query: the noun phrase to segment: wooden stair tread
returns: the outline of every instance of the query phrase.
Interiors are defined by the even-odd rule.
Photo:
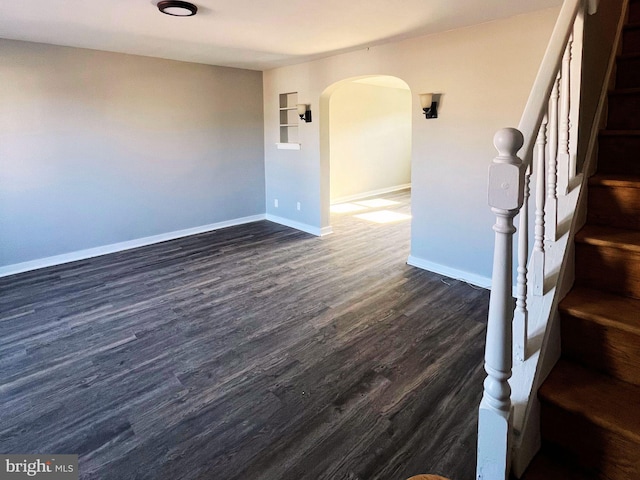
[[[555,456],[549,454],[544,449],[536,455],[520,480],[596,480],[596,477],[583,473],[573,466],[568,464]]]
[[[640,300],[616,295],[585,287],[574,287],[560,304],[560,310],[575,317],[591,321],[604,326],[616,328],[640,336]]]
[[[617,56],[616,59],[619,61],[640,59],[640,53],[626,53]]]
[[[630,88],[618,88],[611,90],[608,92],[609,96],[619,96],[636,95],[640,94],[640,88],[638,87],[634,87]]]
[[[640,188],[640,176],[636,176],[624,174],[596,174],[589,179],[589,185],[595,185],[616,187],[635,188]]]
[[[608,129],[604,129],[599,132],[599,136],[605,137],[609,137],[630,136],[634,137],[636,136],[640,136],[640,130],[620,130]]]
[[[539,396],[541,400],[555,405],[562,409],[587,419],[592,423],[626,438],[632,442],[640,444],[640,387],[614,379],[564,359],[560,359],[540,389]]]
[[[640,253],[640,231],[597,225],[586,225],[577,233],[575,238],[576,242],[590,245],[617,248],[617,249]]]

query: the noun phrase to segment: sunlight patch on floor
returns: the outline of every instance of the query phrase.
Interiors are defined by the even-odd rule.
[[[375,199],[358,201],[353,203],[370,208],[375,208],[386,207],[400,204],[400,202],[385,199],[381,198],[377,198]]]
[[[411,219],[411,215],[408,215],[390,211],[388,209],[379,211],[355,215],[353,217],[377,223],[390,223],[409,220]]]
[[[361,205],[357,205],[352,203],[343,203],[341,204],[332,205],[330,208],[331,213],[350,213],[362,211],[367,209],[367,207]]]

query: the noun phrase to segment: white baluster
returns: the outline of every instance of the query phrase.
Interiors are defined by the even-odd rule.
[[[540,127],[536,141],[535,162],[534,171],[536,175],[536,186],[535,201],[536,205],[535,218],[534,244],[532,256],[533,294],[539,296],[544,294],[545,247],[544,242],[545,226],[544,215],[546,195],[545,182],[545,168],[546,164],[545,157],[546,143],[547,117],[545,116]]]
[[[526,360],[527,337],[528,333],[527,280],[527,276],[528,270],[527,266],[529,250],[529,207],[531,164],[527,165],[524,181],[524,195],[523,204],[519,214],[518,241],[518,258],[516,307],[514,317],[513,328],[515,355],[520,362]]]
[[[576,176],[578,170],[577,157],[578,145],[579,141],[578,137],[580,121],[580,101],[579,103],[581,89],[583,52],[580,46],[583,45],[584,21],[584,12],[580,11],[575,20],[573,32],[571,36],[572,42],[572,52],[570,64],[570,87],[571,97],[574,101],[570,102],[570,162],[569,177],[571,186]]]
[[[549,110],[549,144],[549,151],[547,177],[546,221],[545,226],[546,239],[554,243],[557,238],[557,195],[556,191],[557,173],[558,133],[558,123],[559,73],[558,77],[554,83],[550,99]]]
[[[499,153],[490,168],[489,177],[489,204],[496,215],[496,223],[493,228],[495,232],[495,244],[485,357],[485,368],[487,375],[484,384],[484,391],[479,410],[478,463],[477,478],[497,480],[507,479],[510,465],[511,420],[511,390],[508,382],[512,369],[512,325],[514,310],[512,293],[513,241],[514,226],[513,219],[522,205],[524,193],[524,166],[516,154],[523,144],[524,140],[522,135],[517,129],[502,129],[494,136],[494,143]]]
[[[571,96],[570,79],[571,50],[574,37],[570,36],[565,51],[562,64],[561,77],[560,102],[560,115],[559,138],[558,155],[557,159],[558,177],[557,192],[561,195],[566,195],[569,191],[569,182],[572,175],[570,174],[571,164],[571,157],[569,145],[570,137],[570,117],[571,113],[570,108]]]

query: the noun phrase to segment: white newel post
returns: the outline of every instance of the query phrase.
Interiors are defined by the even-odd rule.
[[[508,128],[497,131],[493,142],[499,154],[489,169],[489,206],[496,215],[494,259],[485,355],[485,369],[487,373],[482,400],[479,408],[477,480],[507,480],[510,464],[511,426],[511,391],[508,381],[512,371],[512,323],[514,315],[514,305],[512,291],[514,218],[523,204],[525,167],[517,154],[524,142],[522,133],[516,129]]]

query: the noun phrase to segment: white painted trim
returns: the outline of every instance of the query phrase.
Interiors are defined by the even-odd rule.
[[[276,143],[277,149],[284,150],[301,150],[301,144],[297,143]]]
[[[34,260],[0,267],[0,277],[7,276],[38,269],[86,259],[140,247],[175,239],[197,234],[204,233],[228,227],[265,220],[265,214],[260,214],[220,222],[182,230],[170,232],[102,246]]]
[[[410,255],[407,260],[407,264],[416,267],[442,275],[468,283],[482,288],[489,289],[491,286],[491,278],[482,276],[465,271],[453,268],[433,262]]]
[[[267,214],[266,216],[266,220],[286,226],[292,228],[317,236],[322,236],[327,235],[333,232],[332,227],[322,227],[322,228],[298,222],[278,216]]]
[[[411,188],[411,182],[406,184],[398,185],[356,194],[337,198],[330,201],[331,205],[336,204],[343,203],[383,194],[394,192]]]

